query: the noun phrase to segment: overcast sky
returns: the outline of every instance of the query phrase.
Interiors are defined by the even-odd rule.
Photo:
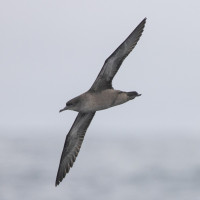
[[[166,133],[178,131],[190,134],[200,130],[200,66],[199,58],[200,42],[199,38],[200,32],[200,2],[196,0],[169,0],[165,1],[155,0],[125,0],[121,1],[111,0],[84,0],[80,1],[58,0],[36,0],[32,1],[18,0],[0,1],[0,86],[1,96],[0,101],[1,131],[10,130],[14,134],[20,130],[36,129],[50,131],[68,131],[76,116],[77,112],[67,111],[60,114],[58,112],[68,100],[86,91],[92,84],[100,70],[105,60],[132,31],[144,17],[147,17],[147,23],[142,36],[136,47],[126,59],[114,79],[113,84],[114,88],[126,91],[138,91],[142,96],[123,105],[106,110],[97,113],[89,129],[107,134],[106,132],[131,133],[150,132],[154,131]]]

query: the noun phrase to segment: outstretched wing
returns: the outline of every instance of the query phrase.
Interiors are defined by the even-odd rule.
[[[92,91],[108,89],[112,88],[112,80],[115,75],[116,74],[124,59],[126,58],[136,45],[139,40],[144,28],[146,22],[146,18],[143,19],[143,20],[134,30],[120,46],[107,58],[102,68],[95,81],[90,89],[90,91]]]
[[[95,114],[95,112],[91,113],[79,113],[76,118],[76,119],[71,128],[66,138],[64,146],[62,153],[58,170],[55,184],[56,186],[62,181],[65,176],[69,171],[75,161],[81,147],[86,131],[90,124]]]

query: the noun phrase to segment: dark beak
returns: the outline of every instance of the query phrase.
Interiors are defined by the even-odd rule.
[[[64,111],[68,109],[67,105],[66,107],[65,107],[58,112],[60,112]]]
[[[139,94],[136,96],[141,96],[143,94]]]

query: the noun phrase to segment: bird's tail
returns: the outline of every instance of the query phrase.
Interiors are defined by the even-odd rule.
[[[133,92],[127,92],[127,96],[129,97],[129,100],[131,100],[138,96],[141,96],[141,94],[139,94],[135,91],[131,91]]]

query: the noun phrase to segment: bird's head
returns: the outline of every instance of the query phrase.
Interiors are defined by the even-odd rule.
[[[75,110],[76,111],[79,104],[79,99],[75,98],[67,102],[65,107],[58,112],[61,112],[67,110]]]

